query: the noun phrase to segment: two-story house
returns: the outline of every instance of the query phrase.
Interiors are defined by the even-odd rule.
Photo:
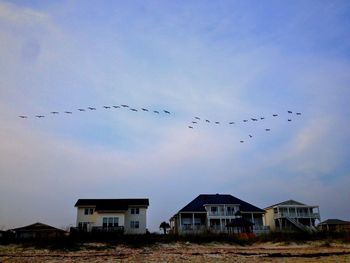
[[[281,231],[305,231],[309,232],[316,231],[315,225],[317,219],[320,223],[320,219],[319,206],[311,205],[307,205],[293,200],[289,200],[265,208],[266,213],[264,216],[264,225],[269,226],[272,231],[278,230]]]
[[[149,199],[78,199],[75,205],[77,209],[77,218],[76,225],[78,229],[82,231],[117,232],[123,232],[127,234],[142,234],[146,233],[146,227],[147,209],[149,205]]]
[[[256,233],[266,231],[264,227],[262,218],[265,211],[257,207],[235,197],[227,194],[201,194],[176,213],[170,220],[171,229],[174,233],[181,234],[199,234],[208,231],[214,233],[220,233],[229,232],[228,225],[232,225],[238,218],[251,222],[253,226],[252,230]]]

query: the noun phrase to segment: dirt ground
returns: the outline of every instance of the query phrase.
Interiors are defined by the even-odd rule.
[[[188,243],[158,244],[141,248],[132,248],[124,246],[112,246],[99,243],[85,244],[77,251],[66,251],[39,249],[17,245],[0,246],[0,262],[83,262],[305,262],[350,262],[350,244],[332,243],[319,242],[307,243],[302,245],[292,244],[287,245],[267,243],[243,247],[239,246],[219,243],[213,243],[202,245]]]

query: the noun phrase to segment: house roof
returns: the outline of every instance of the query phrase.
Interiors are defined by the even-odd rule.
[[[326,220],[320,223],[319,225],[350,225],[350,222],[349,221],[345,221],[337,219],[329,219],[327,220]]]
[[[123,210],[127,210],[129,206],[144,206],[148,207],[149,205],[149,199],[78,199],[78,200],[75,205],[75,207],[94,206],[96,211],[108,211]]]
[[[242,212],[252,212],[265,213],[265,211],[240,199],[228,194],[201,194],[198,196],[188,204],[179,211],[180,212],[206,212],[204,205],[217,204],[235,204],[239,205],[241,213]]]
[[[291,199],[283,202],[281,202],[267,207],[264,209],[268,209],[271,208],[275,206],[291,205],[305,206],[309,206],[305,204]]]
[[[48,225],[38,222],[33,224],[18,228],[12,229],[12,231],[19,232],[45,232],[54,231],[65,232],[64,230],[56,228],[52,226]]]

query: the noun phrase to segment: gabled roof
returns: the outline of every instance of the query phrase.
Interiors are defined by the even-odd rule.
[[[337,219],[329,219],[327,220],[326,220],[320,223],[319,225],[350,225],[350,222],[349,221],[345,221]]]
[[[129,206],[144,206],[148,207],[149,205],[149,199],[78,199],[77,203],[76,201],[75,207],[94,206],[96,211],[108,211],[127,210]]]
[[[12,231],[19,232],[26,231],[35,232],[54,231],[65,232],[64,230],[53,227],[39,222],[36,223],[22,227],[18,228],[12,229]]]
[[[303,206],[308,206],[305,204],[291,199],[289,200],[275,204],[265,208],[266,209],[271,208],[275,206],[291,205],[294,206],[292,205]]]
[[[225,204],[229,205],[230,204],[234,204],[239,205],[239,208],[241,212],[254,212],[265,213],[265,211],[240,199],[228,194],[201,194],[198,196],[192,201],[180,210],[179,212],[206,212],[204,205],[217,204]]]

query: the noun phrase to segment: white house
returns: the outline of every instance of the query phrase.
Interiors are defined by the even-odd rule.
[[[305,231],[309,232],[316,231],[315,225],[317,219],[320,223],[320,217],[319,206],[312,205],[308,205],[292,200],[288,200],[265,208],[266,213],[264,216],[264,225],[269,226],[272,231],[276,230],[283,231]]]
[[[203,233],[207,231],[213,233],[223,233],[231,231],[228,226],[241,228],[244,227],[255,233],[259,233],[269,231],[265,226],[264,228],[262,217],[265,211],[257,207],[235,197],[227,194],[201,194],[180,210],[170,219],[171,229],[174,233],[183,234],[190,234]]]
[[[122,232],[128,234],[142,234],[146,233],[147,221],[147,209],[149,205],[149,199],[78,199],[75,205],[77,209],[77,218],[76,225],[79,230],[83,231],[116,232]]]

